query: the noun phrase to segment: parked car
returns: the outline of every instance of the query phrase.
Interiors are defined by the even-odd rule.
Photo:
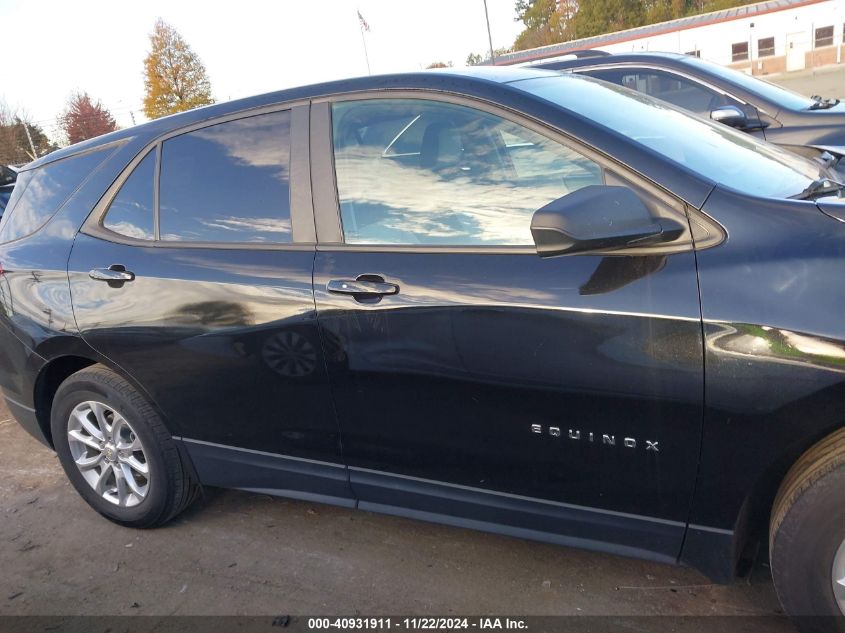
[[[25,167],[0,228],[0,383],[11,411],[26,430],[56,451],[73,487],[98,513],[131,528],[160,526],[183,510],[205,486],[230,487],[395,514],[694,567],[721,581],[732,580],[743,552],[757,543],[769,544],[776,589],[789,614],[838,616],[845,607],[845,320],[845,205],[841,189],[818,164],[636,92],[585,77],[534,69],[475,68],[345,80],[228,102],[145,123],[55,152]]]
[[[583,74],[621,85],[663,100],[702,116],[708,117],[810,157],[818,157],[827,151],[835,160],[845,155],[845,105],[837,99],[805,96],[745,73],[688,55],[655,52],[643,53],[609,54],[599,51],[582,51],[559,59],[534,62],[531,67],[560,70]]]
[[[17,175],[17,171],[10,167],[0,165],[0,218],[1,218],[11,195]]]

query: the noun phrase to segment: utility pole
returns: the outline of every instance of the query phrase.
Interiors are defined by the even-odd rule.
[[[38,155],[32,139],[29,127],[26,121],[20,121],[24,127],[32,152],[33,160],[37,159]]]
[[[488,36],[488,40],[490,53],[491,65],[495,65],[495,58],[490,27],[488,11],[487,4],[487,0],[483,0],[484,4],[485,16],[487,28]]]

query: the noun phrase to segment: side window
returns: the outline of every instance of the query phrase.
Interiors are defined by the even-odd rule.
[[[775,55],[775,37],[768,37],[766,38],[760,38],[758,41],[758,57],[767,57]]]
[[[63,159],[42,167],[22,172],[19,176],[0,226],[0,242],[8,242],[30,234],[43,226],[61,207],[70,196],[93,171],[115,150],[111,147],[102,149]]]
[[[104,227],[116,233],[138,239],[154,239],[154,172],[156,164],[156,150],[154,149],[144,157],[121,187],[117,195],[112,201],[103,222]]]
[[[587,71],[588,75],[644,93],[700,115],[708,116],[713,109],[726,105],[740,105],[739,103],[718,92],[712,90],[696,82],[671,73],[653,70],[630,69],[608,69],[604,70]]]
[[[816,28],[815,31],[815,47],[818,48],[833,45],[834,26],[831,26]]]
[[[565,146],[520,125],[470,107],[416,99],[375,99],[335,103],[332,109],[335,164],[344,236],[346,243],[414,245],[533,245],[529,222],[535,210],[578,188],[603,182],[600,166]]]
[[[749,59],[749,45],[747,41],[741,42],[732,44],[732,62],[737,62],[744,61]]]
[[[290,110],[220,123],[172,138],[163,142],[159,191],[160,239],[166,241],[246,243],[291,243],[289,180],[290,148]]]

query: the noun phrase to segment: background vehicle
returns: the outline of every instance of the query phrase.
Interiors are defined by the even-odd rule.
[[[11,194],[18,173],[12,168],[0,165],[0,218],[3,214]]]
[[[838,158],[845,155],[845,106],[836,99],[812,98],[798,94],[759,78],[688,55],[661,53],[604,54],[600,51],[585,51],[576,57],[533,63],[531,67],[559,70],[583,74],[621,85],[663,100],[702,116],[711,118],[809,157],[818,157],[825,151]]]
[[[840,315],[845,208],[840,191],[813,162],[612,84],[543,70],[479,69],[355,79],[229,102],[154,121],[56,152],[24,169],[0,228],[0,382],[11,411],[30,433],[55,448],[72,484],[94,509],[119,524],[142,527],[161,524],[187,506],[202,485],[234,487],[391,513],[697,567],[717,579],[729,580],[747,543],[769,539],[778,592],[790,614],[841,614],[845,532],[843,415],[845,331]]]

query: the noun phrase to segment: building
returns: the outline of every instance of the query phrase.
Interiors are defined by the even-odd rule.
[[[613,53],[640,51],[664,51],[690,54],[753,74],[776,73],[845,62],[845,0],[770,0],[765,2],[714,12],[534,49],[510,53],[496,58],[496,65],[516,64],[561,56],[570,51],[585,49],[598,49]]]

